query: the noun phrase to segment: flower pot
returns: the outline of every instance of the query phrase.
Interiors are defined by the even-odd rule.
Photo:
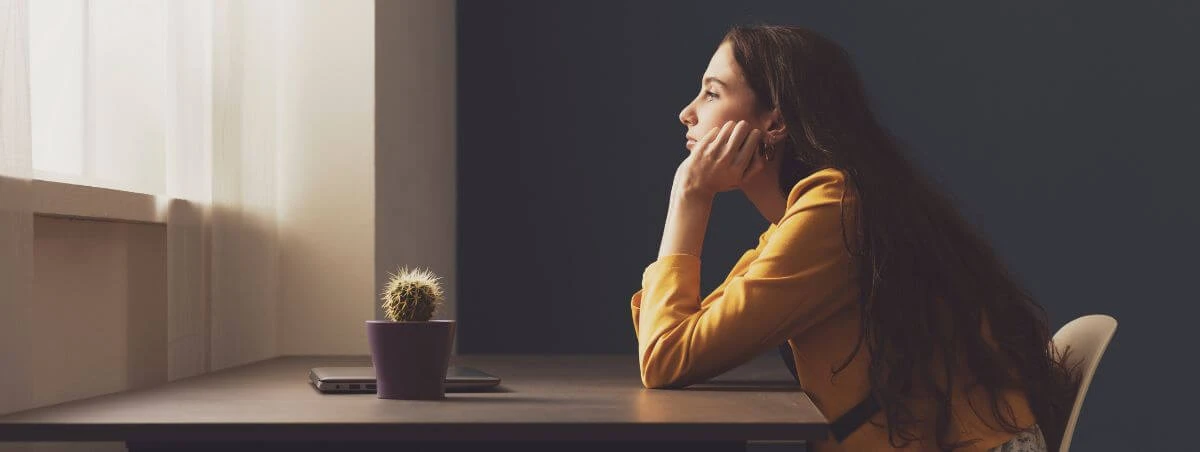
[[[380,321],[367,321],[368,338],[376,377],[376,391],[379,399],[429,400],[442,399],[445,395],[445,381],[455,330],[455,320],[440,320],[405,322]]]

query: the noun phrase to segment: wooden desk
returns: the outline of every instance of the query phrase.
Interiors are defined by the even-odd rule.
[[[647,390],[640,385],[636,355],[473,355],[453,357],[453,364],[477,367],[502,377],[500,387],[489,392],[451,393],[442,401],[406,401],[378,399],[374,394],[321,394],[306,381],[309,367],[370,364],[369,357],[305,356],[280,357],[139,390],[108,395],[0,416],[0,441],[516,441],[735,441],[758,440],[800,441],[826,437],[827,421],[799,388],[778,358],[762,357],[709,382],[680,390]]]

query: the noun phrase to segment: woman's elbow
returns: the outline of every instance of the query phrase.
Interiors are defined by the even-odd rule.
[[[643,373],[642,380],[643,386],[648,389],[676,389],[681,388],[685,386],[676,381],[644,375]]]
[[[641,380],[644,387],[648,389],[676,389],[686,386],[683,381],[683,375],[678,372],[671,372],[667,371],[661,366],[656,366],[653,361],[645,361],[641,367]]]

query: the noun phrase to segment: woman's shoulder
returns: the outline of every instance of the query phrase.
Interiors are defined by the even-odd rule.
[[[787,206],[788,210],[799,207],[830,202],[842,203],[846,189],[847,176],[842,170],[830,167],[818,170],[798,181],[791,189],[787,198]]]

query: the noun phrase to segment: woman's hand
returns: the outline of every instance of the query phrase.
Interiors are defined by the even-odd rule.
[[[708,196],[737,188],[765,166],[761,157],[755,157],[761,144],[762,132],[757,129],[751,130],[746,121],[729,121],[719,128],[714,127],[692,147],[690,155],[680,164],[675,175],[673,190]]]

